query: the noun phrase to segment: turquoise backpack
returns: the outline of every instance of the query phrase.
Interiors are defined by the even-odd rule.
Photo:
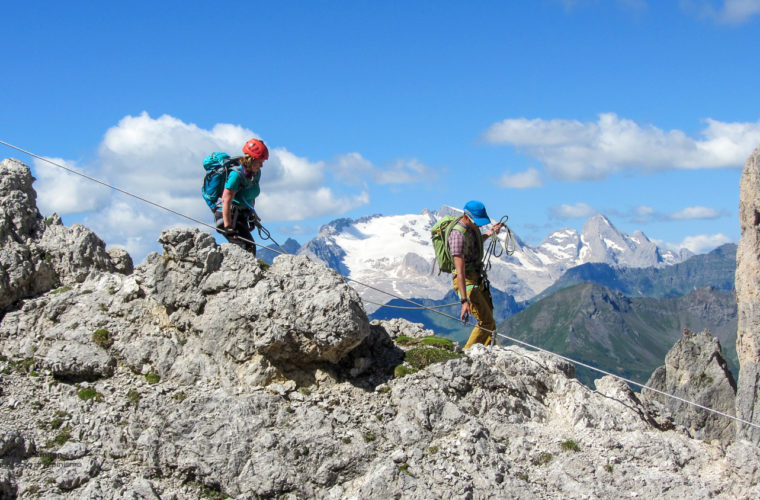
[[[243,175],[242,169],[238,166],[235,159],[231,158],[228,154],[220,152],[214,152],[206,157],[203,162],[203,166],[206,172],[203,182],[202,189],[202,194],[204,199],[211,210],[215,212],[218,207],[218,201],[222,194],[228,176],[231,169],[236,168]]]

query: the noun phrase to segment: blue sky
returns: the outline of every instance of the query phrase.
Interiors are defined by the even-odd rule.
[[[757,58],[760,0],[560,0],[459,2],[454,1],[349,1],[256,2],[138,1],[95,8],[91,2],[13,2],[3,7],[3,74],[0,80],[0,139],[210,223],[212,217],[199,195],[203,156],[217,149],[235,154],[249,137],[263,138],[273,152],[262,172],[262,194],[256,204],[264,223],[281,244],[289,236],[303,243],[315,236],[320,226],[336,218],[415,213],[480,198],[493,218],[509,215],[512,230],[535,246],[550,232],[567,226],[580,230],[590,215],[602,213],[627,234],[637,229],[664,245],[702,252],[739,238],[738,214],[739,181],[744,161],[760,143],[760,99]],[[42,214],[59,213],[66,224],[83,223],[97,232],[110,245],[126,247],[138,263],[152,249],[162,228],[187,222],[0,145],[0,158],[15,157],[33,166]]]

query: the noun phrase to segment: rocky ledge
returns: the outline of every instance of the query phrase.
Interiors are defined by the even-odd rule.
[[[13,199],[27,203],[21,214],[6,212],[0,222],[3,303],[0,330],[0,498],[89,499],[282,498],[607,498],[620,496],[670,498],[760,497],[757,469],[760,451],[752,442],[694,439],[694,430],[646,404],[624,384],[611,377],[601,378],[593,391],[576,381],[572,365],[551,356],[515,347],[473,348],[466,355],[438,347],[432,332],[403,321],[369,324],[358,296],[338,274],[303,257],[281,256],[265,270],[235,245],[217,245],[211,236],[190,228],[162,232],[163,254],[153,254],[134,269],[84,228],[68,228],[37,213],[28,168],[14,161],[0,163],[0,203],[5,211]]]

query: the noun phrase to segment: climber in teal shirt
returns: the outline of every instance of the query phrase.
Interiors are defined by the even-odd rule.
[[[268,149],[264,143],[257,139],[252,139],[243,146],[244,156],[239,159],[239,164],[242,169],[232,168],[229,173],[222,195],[222,209],[215,212],[217,227],[221,226],[219,219],[223,219],[223,233],[229,242],[237,244],[256,255],[256,249],[251,232],[255,218],[254,206],[256,197],[260,194],[259,182],[264,161],[268,159]]]

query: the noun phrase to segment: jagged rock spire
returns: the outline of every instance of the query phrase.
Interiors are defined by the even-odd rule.
[[[760,147],[758,147],[746,161],[740,184],[740,193],[739,216],[742,235],[737,250],[737,265],[735,282],[738,305],[737,353],[740,365],[736,402],[737,417],[760,425],[760,409],[756,406],[760,395],[760,203]],[[760,443],[760,430],[744,425],[739,425],[739,437],[748,438],[756,443]]]

